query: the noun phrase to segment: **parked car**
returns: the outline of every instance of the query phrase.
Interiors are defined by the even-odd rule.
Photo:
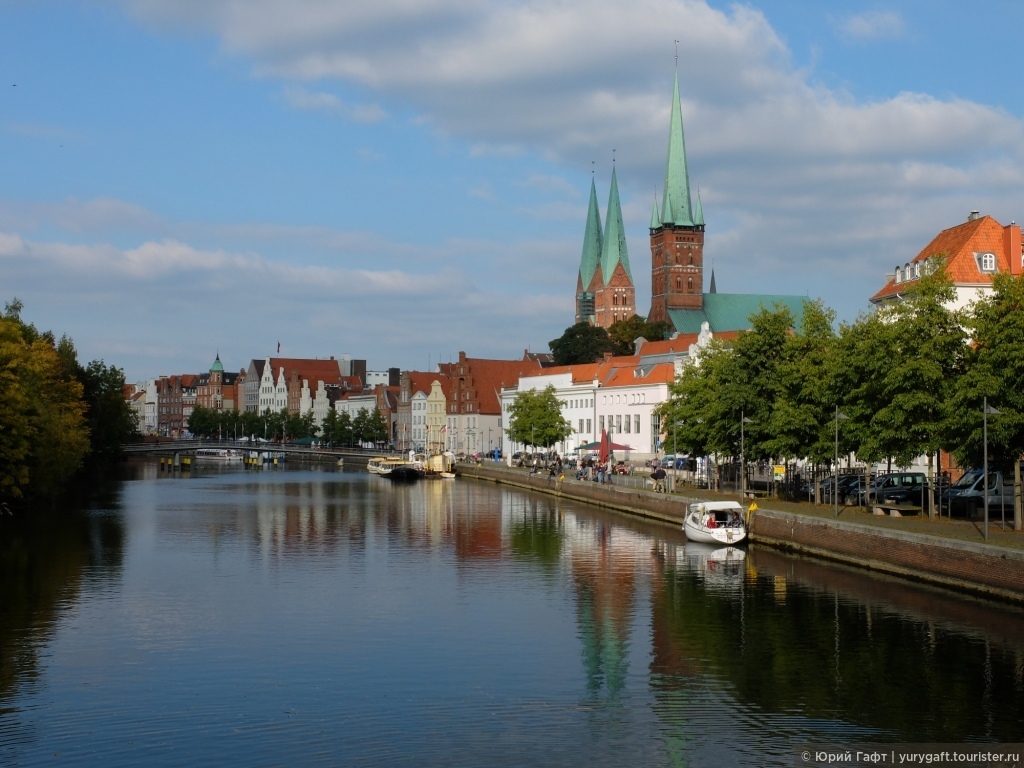
[[[926,498],[926,475],[921,472],[895,472],[877,476],[872,481],[866,492],[862,489],[858,495],[858,501],[863,505],[868,505],[880,503],[917,505],[924,507]]]
[[[982,470],[974,469],[969,471],[942,493],[942,507],[949,509],[950,515],[963,515],[967,517],[978,517],[983,514],[985,494],[985,478]],[[1005,482],[1001,472],[990,470],[988,480],[988,502],[990,514],[996,511],[1009,510],[1012,515],[1014,502],[1013,481],[1012,477],[1006,478]]]

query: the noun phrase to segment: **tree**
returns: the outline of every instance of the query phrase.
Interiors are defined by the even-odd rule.
[[[998,273],[993,280],[994,293],[976,303],[966,317],[966,324],[973,343],[966,353],[965,374],[960,385],[953,390],[949,424],[951,436],[957,446],[954,455],[961,466],[981,467],[983,461],[982,410],[985,402],[1000,413],[987,419],[989,463],[1005,473],[1013,471],[1015,479],[1015,530],[1022,529],[1019,462],[1024,453],[1024,390],[1020,387],[1024,377],[1024,278]]]
[[[580,322],[566,329],[562,336],[548,343],[556,365],[568,365],[594,362],[602,357],[604,353],[613,351],[614,345],[607,332],[603,327],[591,325],[586,322]]]
[[[613,344],[613,353],[617,355],[626,356],[635,354],[635,343],[638,338],[643,338],[649,341],[659,341],[665,339],[671,331],[671,326],[664,321],[647,322],[644,318],[634,314],[631,318],[613,323],[608,330],[608,334]]]
[[[537,447],[550,448],[570,435],[573,429],[562,415],[562,404],[556,394],[553,386],[549,385],[545,390],[527,390],[519,393],[509,408],[509,422],[507,433],[512,441]]]
[[[332,407],[330,407],[320,428],[320,434],[323,441],[329,444],[341,443],[339,435],[339,413]]]
[[[384,413],[377,408],[373,408],[375,409],[367,415],[363,433],[363,440],[376,444],[387,443],[390,439],[390,432],[388,420]]]
[[[91,454],[92,458],[119,456],[125,443],[136,437],[140,433],[136,414],[124,396],[124,372],[115,367],[106,365],[101,361],[93,361],[83,369],[79,369],[78,374],[83,386],[83,396],[87,409],[87,416],[90,436]]]
[[[85,417],[82,385],[69,370],[68,343],[64,343],[60,354],[51,333],[41,333],[20,320],[21,302],[15,299],[6,305],[4,315],[0,317],[0,498],[20,498],[32,493],[52,494],[59,490],[80,467],[89,450],[89,432]]]

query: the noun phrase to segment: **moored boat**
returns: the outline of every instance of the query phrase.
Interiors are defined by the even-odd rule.
[[[709,544],[724,545],[734,545],[744,540],[747,535],[742,506],[736,501],[725,501],[723,502],[703,502],[691,504],[684,519],[683,527],[688,540]]]
[[[244,452],[240,450],[213,448],[200,448],[195,451],[196,459],[204,461],[225,461],[230,462],[243,460]]]

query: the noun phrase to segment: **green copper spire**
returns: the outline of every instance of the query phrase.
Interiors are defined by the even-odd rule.
[[[579,273],[582,286],[582,290],[586,291],[601,261],[603,244],[603,239],[595,185],[592,178],[589,207]]]
[[[621,263],[627,276],[632,281],[625,235],[625,230],[620,205],[616,174],[613,169],[601,261],[604,283],[608,284],[617,265]]]
[[[678,72],[675,76],[673,100],[670,123],[670,131],[663,200],[662,223],[684,226],[692,226],[696,224],[691,208],[691,203],[680,102],[678,82]]]
[[[662,224],[659,212],[656,195],[655,195],[649,228],[653,230],[660,228]]]
[[[699,190],[695,202],[693,220],[695,225],[703,226],[705,222],[703,218],[702,207]]]

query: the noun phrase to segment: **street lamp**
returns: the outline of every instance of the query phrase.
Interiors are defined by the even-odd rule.
[[[744,425],[748,423],[752,423],[751,419],[745,417],[741,409],[741,418],[740,422],[741,432],[741,467],[740,490],[741,497],[743,497],[745,490],[745,463],[744,440]]]
[[[835,516],[839,517],[838,498],[839,453],[838,455],[839,431],[839,419],[847,420],[848,416],[840,412],[836,404],[835,413],[835,448],[834,481],[833,491],[835,511]]]
[[[1001,412],[987,405],[987,395],[983,399],[983,468],[984,478],[983,483],[984,491],[984,537],[986,541],[988,540],[989,514],[988,462],[987,461],[987,415],[999,415]]]

